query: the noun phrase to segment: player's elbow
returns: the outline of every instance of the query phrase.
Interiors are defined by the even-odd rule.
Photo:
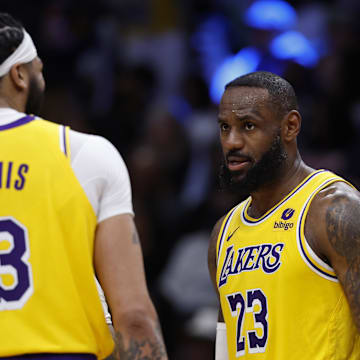
[[[124,330],[129,333],[140,335],[144,335],[153,329],[156,322],[157,317],[155,312],[150,308],[139,308],[135,309],[130,309],[127,311],[123,311],[119,313],[113,321],[115,330]]]

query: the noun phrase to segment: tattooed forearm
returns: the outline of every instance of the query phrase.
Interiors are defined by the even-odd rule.
[[[340,274],[339,279],[348,298],[354,317],[354,319],[360,330],[360,206],[358,202],[351,201],[350,197],[342,196],[334,199],[326,214],[326,226],[328,238],[331,245],[338,254],[346,260],[346,273]]]
[[[155,336],[150,337],[146,339],[142,338],[141,340],[133,337],[128,341],[128,345],[126,347],[124,336],[120,332],[116,331],[115,334],[115,349],[112,355],[105,360],[121,359],[122,360],[166,360],[167,358],[166,350],[162,338],[161,329],[158,323],[155,330]]]

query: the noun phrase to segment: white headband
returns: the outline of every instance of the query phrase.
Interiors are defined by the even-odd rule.
[[[18,47],[0,66],[0,77],[1,77],[8,73],[12,66],[19,63],[26,63],[30,62],[35,59],[37,55],[37,51],[30,35],[23,29],[24,37],[21,43]]]

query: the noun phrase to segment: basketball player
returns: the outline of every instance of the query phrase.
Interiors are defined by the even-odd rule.
[[[134,223],[129,178],[124,162],[113,146],[101,137],[79,133],[29,114],[37,114],[45,86],[42,71],[43,66],[30,36],[19,23],[8,14],[0,13],[0,262],[0,359],[80,359],[167,359],[157,316],[146,287],[140,244]],[[103,289],[111,311],[115,334],[115,346],[105,320],[95,281],[95,273]]]
[[[293,360],[301,359],[322,360],[351,360],[360,359],[360,209],[360,196],[350,183],[329,171],[312,169],[303,162],[298,151],[296,139],[300,130],[301,120],[295,94],[291,85],[279,76],[265,72],[255,72],[235,79],[227,85],[219,107],[220,138],[225,161],[221,178],[244,200],[218,221],[214,228],[209,249],[209,270],[220,300],[219,322],[217,327],[216,360],[234,359]]]

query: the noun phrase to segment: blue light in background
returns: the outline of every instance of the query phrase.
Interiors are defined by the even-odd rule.
[[[231,54],[228,36],[228,21],[224,16],[214,15],[207,18],[198,26],[194,34],[191,38],[192,47],[198,52],[202,73],[206,79],[210,79],[223,61],[226,58]]]
[[[299,32],[295,31],[289,31],[284,33],[283,33],[273,39],[270,45],[270,50],[274,56],[280,59],[287,60],[294,60],[299,64],[305,67],[312,67],[316,65],[319,59],[319,55],[308,39],[304,35]]]
[[[260,61],[260,56],[259,52],[255,49],[251,47],[243,48],[243,49],[235,55],[229,57],[225,59],[221,65],[216,71],[211,81],[210,88],[210,96],[213,102],[217,104],[219,103],[224,90],[225,85],[237,77],[246,74],[250,72],[255,71]]]
[[[299,31],[295,31],[298,19],[295,9],[287,2],[283,0],[258,0],[253,2],[245,12],[245,20],[248,25],[258,29],[269,30],[276,30],[275,35],[268,45],[268,51],[257,50],[256,47],[251,46],[244,48],[235,55],[231,54],[231,49],[228,37],[228,21],[222,16],[210,16],[198,26],[197,30],[191,40],[193,46],[198,52],[203,76],[208,81],[210,97],[214,103],[219,103],[224,90],[224,86],[230,81],[239,76],[258,70],[266,70],[281,74],[285,66],[286,60],[294,61],[305,67],[313,67],[318,63],[320,56],[315,45]]]
[[[250,26],[258,29],[271,30],[278,30],[282,31],[291,29],[296,25],[297,19],[297,15],[295,10],[290,4],[285,1],[279,0],[262,0],[260,1],[255,1],[247,10],[245,14],[245,20],[246,24]]]

